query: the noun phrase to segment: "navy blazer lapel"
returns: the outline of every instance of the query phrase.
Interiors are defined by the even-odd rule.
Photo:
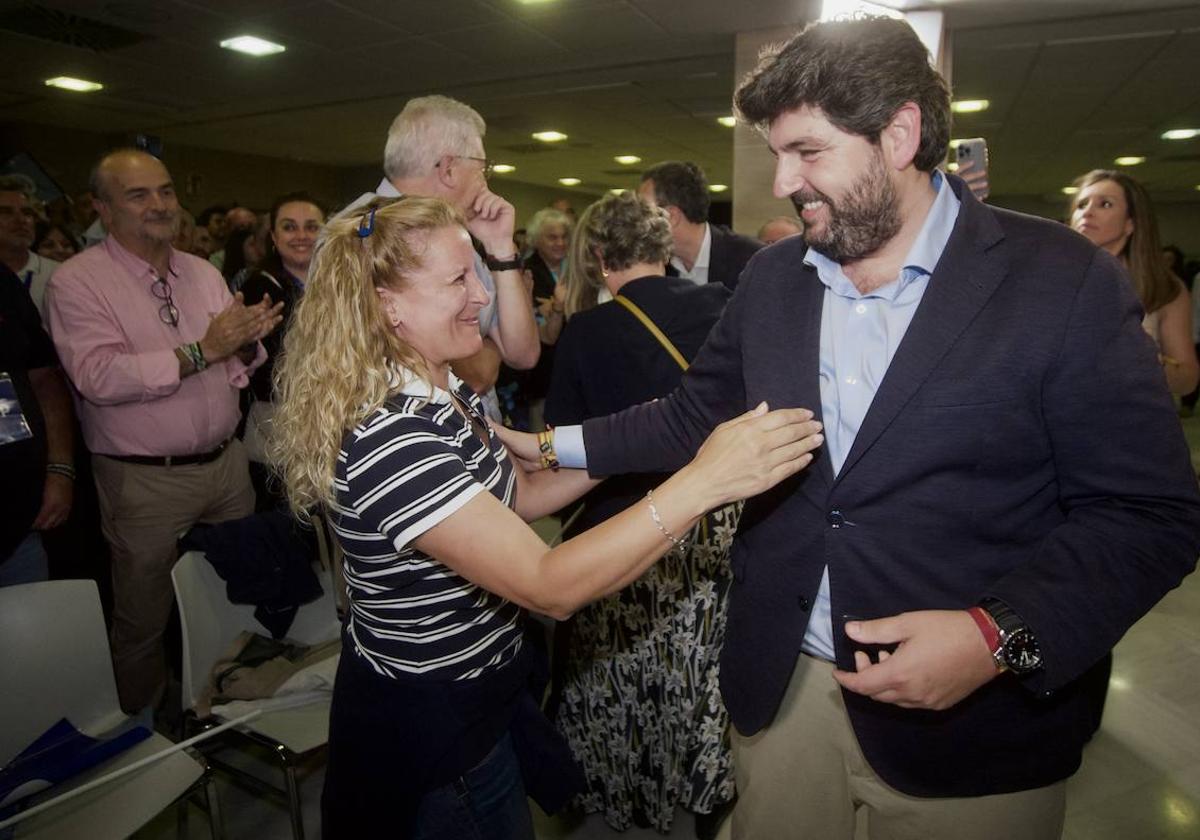
[[[1002,244],[1003,233],[991,210],[977,201],[956,177],[946,176],[962,203],[954,230],[937,265],[912,321],[877,391],[838,477],[840,482],[870,448],[924,383],[936,366],[983,307],[1008,271],[1008,256]]]
[[[710,241],[709,263],[708,274],[708,282],[714,282],[714,278],[724,277],[728,255],[724,240],[724,232],[714,225],[709,223]]]
[[[784,342],[787,358],[781,359],[781,371],[787,371],[783,381],[793,383],[794,394],[789,394],[788,402],[771,408],[796,406],[810,409],[818,420],[824,422],[820,386],[820,339],[824,298],[826,288],[811,265],[803,264],[795,281],[787,284],[786,289],[794,292],[794,298],[779,310],[791,324],[798,341]],[[823,446],[819,449],[813,466],[827,487],[833,483],[833,470],[827,447]]]

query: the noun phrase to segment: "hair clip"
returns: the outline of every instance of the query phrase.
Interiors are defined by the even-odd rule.
[[[364,217],[357,231],[357,235],[360,239],[364,239],[368,237],[373,233],[375,225],[375,214],[378,207],[372,207],[368,215]]]

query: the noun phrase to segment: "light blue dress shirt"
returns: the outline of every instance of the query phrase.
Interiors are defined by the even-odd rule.
[[[952,232],[961,204],[940,173],[934,172],[932,184],[938,194],[917,237],[906,256],[899,278],[867,294],[860,294],[838,264],[810,247],[804,261],[814,267],[826,290],[823,297],[820,339],[819,368],[823,432],[835,476],[840,472],[877,391],[921,301],[931,275]],[[802,645],[803,651],[827,660],[834,659],[834,625],[830,607],[828,567],[823,574]]]
[[[876,393],[920,303],[932,273],[952,233],[961,204],[940,173],[935,171],[931,183],[937,195],[896,279],[864,296],[843,273],[841,266],[810,247],[804,261],[815,268],[820,281],[826,286],[822,307],[819,366],[822,417],[826,446],[836,476],[844,463]],[[830,607],[828,568],[825,569],[802,645],[803,651],[827,660],[834,659],[833,624]],[[587,467],[581,426],[562,426],[555,428],[555,450],[564,467]]]

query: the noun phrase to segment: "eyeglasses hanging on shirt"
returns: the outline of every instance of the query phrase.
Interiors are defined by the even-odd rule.
[[[160,277],[152,283],[151,291],[159,299],[165,301],[159,310],[159,317],[165,323],[177,328],[179,324],[179,311],[173,300],[171,287],[166,278]]]

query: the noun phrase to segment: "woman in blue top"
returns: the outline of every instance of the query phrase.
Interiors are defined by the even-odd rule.
[[[359,836],[533,838],[525,791],[536,797],[565,777],[535,772],[547,765],[537,746],[560,755],[525,686],[530,667],[519,628],[523,608],[559,617],[636,579],[709,509],[761,492],[805,466],[822,438],[809,412],[797,409],[767,413],[765,405],[717,429],[692,463],[656,487],[646,499],[587,533],[550,550],[523,522],[552,513],[596,484],[583,473],[570,470],[525,471],[515,465],[485,422],[478,399],[450,372],[450,362],[479,350],[478,314],[489,299],[476,275],[469,231],[488,222],[478,217],[467,223],[451,206],[437,199],[405,198],[374,202],[362,211],[330,222],[291,324],[277,369],[276,447],[291,507],[299,516],[317,506],[327,507],[345,553],[349,611],[333,703],[323,817],[326,837]]]

